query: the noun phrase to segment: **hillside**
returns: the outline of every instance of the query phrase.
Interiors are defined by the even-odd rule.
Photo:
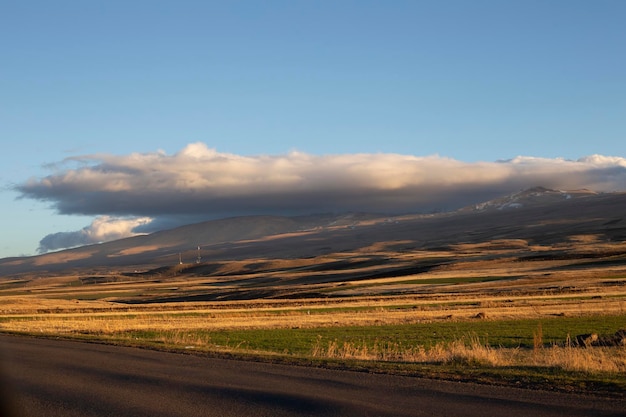
[[[449,248],[455,245],[466,245],[508,240],[523,242],[525,247],[567,245],[582,238],[597,243],[614,243],[626,240],[626,193],[595,194],[587,191],[565,192],[536,188],[450,213],[385,216],[370,214],[328,214],[296,217],[258,216],[232,218],[206,222],[121,240],[24,258],[8,258],[0,260],[0,276],[6,277],[26,273],[58,273],[73,271],[145,270],[177,265],[181,259],[185,264],[202,263],[254,259],[303,259],[343,252],[371,253],[382,250],[407,251],[430,251]]]

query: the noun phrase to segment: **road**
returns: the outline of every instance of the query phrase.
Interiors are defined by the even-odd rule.
[[[2,417],[93,417],[113,416],[117,417],[268,416],[448,416],[535,416],[625,416],[626,402],[622,400],[610,400],[567,394],[394,376],[209,358],[199,356],[78,342],[0,335],[1,380],[3,407],[0,411]]]

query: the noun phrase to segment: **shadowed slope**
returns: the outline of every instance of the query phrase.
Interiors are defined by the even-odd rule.
[[[399,252],[405,251],[446,249],[459,244],[475,244],[488,242],[492,245],[511,245],[514,239],[521,250],[526,245],[567,245],[575,241],[586,240],[595,243],[626,241],[626,193],[597,194],[554,194],[558,192],[535,190],[524,198],[517,196],[515,206],[485,205],[480,210],[466,209],[451,213],[424,215],[385,216],[361,214],[324,215],[297,217],[257,216],[225,219],[191,225],[147,235],[25,258],[7,258],[0,261],[0,276],[39,271],[67,271],[79,268],[101,269],[120,268],[150,269],[168,265],[177,265],[180,258],[185,263],[194,263],[199,254],[204,262],[252,259],[302,259],[341,252],[352,251],[366,254],[387,250]],[[548,197],[544,200],[540,199],[542,194]]]

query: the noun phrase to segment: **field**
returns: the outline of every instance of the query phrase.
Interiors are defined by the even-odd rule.
[[[626,391],[626,344],[615,333],[626,328],[626,243],[601,241],[594,236],[576,236],[565,243],[536,245],[520,239],[498,239],[421,250],[404,241],[387,241],[353,251],[332,251],[317,256],[220,260],[142,269],[99,269],[43,274],[23,274],[0,281],[0,332],[70,338],[210,355],[217,355],[384,372],[619,395]],[[576,338],[585,334],[598,334],[598,340]]]

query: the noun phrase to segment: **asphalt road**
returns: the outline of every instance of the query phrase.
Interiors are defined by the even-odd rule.
[[[559,393],[429,380],[424,379],[208,358],[198,356],[67,341],[7,336],[0,336],[2,404],[1,416],[83,417],[102,416],[128,417],[263,416],[447,416],[510,416],[626,416],[626,402]]]

